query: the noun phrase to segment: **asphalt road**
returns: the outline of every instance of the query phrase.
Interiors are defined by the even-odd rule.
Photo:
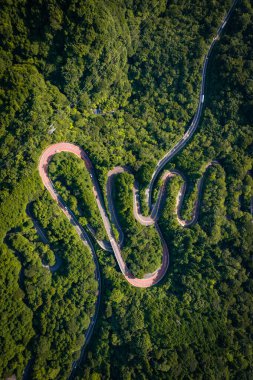
[[[163,245],[163,258],[161,267],[148,278],[144,278],[140,279],[133,276],[128,269],[122,257],[120,249],[124,236],[119,224],[117,218],[112,199],[112,179],[116,174],[129,169],[116,167],[108,173],[107,193],[108,205],[112,220],[118,229],[120,238],[119,243],[115,239],[103,200],[102,196],[92,163],[84,150],[77,146],[69,143],[62,142],[48,147],[43,153],[40,159],[39,166],[39,173],[46,188],[73,225],[80,237],[86,245],[90,246],[91,250],[95,250],[92,245],[86,232],[78,222],[72,212],[66,206],[56,191],[48,176],[47,171],[48,164],[54,154],[64,151],[72,153],[84,160],[86,167],[90,174],[94,188],[94,194],[109,240],[112,249],[122,273],[128,282],[137,287],[148,287],[158,283],[164,275],[169,265],[169,255],[167,246]],[[199,97],[198,107],[194,117],[187,131],[177,144],[159,161],[153,174],[149,185],[146,191],[148,204],[150,209],[150,217],[141,215],[139,201],[138,188],[136,182],[134,188],[134,214],[137,220],[144,225],[156,224],[162,197],[164,192],[162,188],[159,193],[158,199],[152,209],[152,193],[155,182],[159,174],[167,163],[186,145],[188,141],[193,135],[198,126],[204,105],[205,85],[208,60],[215,44],[219,39],[223,29],[227,22],[234,6],[238,0],[235,0],[231,8],[218,29],[217,34],[214,38],[205,57],[202,72],[202,79]],[[177,207],[180,208],[185,190],[185,184],[178,198]],[[177,213],[179,222],[184,226],[192,224],[194,220],[189,222],[181,220],[178,211]],[[99,242],[100,246],[105,249],[110,249],[109,243]],[[196,218],[198,208],[196,203],[194,218]],[[176,172],[167,174],[167,177],[171,177]],[[94,258],[97,256],[93,254]],[[165,176],[164,181],[167,179]]]
[[[153,174],[149,185],[146,191],[147,200],[150,211],[152,208],[152,193],[155,182],[159,174],[166,164],[173,159],[173,158],[187,143],[192,137],[199,124],[203,109],[204,105],[206,75],[208,63],[208,59],[210,58],[212,51],[215,45],[219,39],[222,33],[224,28],[228,21],[231,15],[232,11],[238,0],[234,0],[234,1],[231,7],[217,31],[217,33],[209,47],[208,53],[205,57],[202,72],[202,79],[200,91],[199,96],[199,101],[197,110],[191,123],[187,131],[174,147],[159,161]]]
[[[117,242],[114,236],[110,221],[107,215],[106,208],[104,204],[103,198],[93,166],[86,152],[79,147],[73,144],[63,142],[49,146],[43,153],[39,162],[39,172],[44,185],[54,199],[62,210],[73,226],[85,245],[90,247],[94,259],[95,261],[96,257],[92,243],[90,240],[88,235],[69,208],[65,204],[62,199],[57,193],[48,175],[48,165],[53,156],[60,152],[68,152],[74,154],[78,157],[83,160],[92,180],[94,196],[96,200],[108,238],[117,261],[121,271],[126,279],[131,285],[144,288],[149,287],[159,282],[166,272],[169,262],[169,255],[167,245],[163,243],[163,254],[162,265],[152,275],[147,278],[138,278],[134,277],[127,267],[122,257],[120,246],[123,241],[123,233],[118,222],[112,198],[112,182],[115,175],[127,169],[117,167],[108,173],[107,192],[108,204],[111,217],[118,229],[120,237],[120,242]],[[160,230],[157,232],[161,235]]]
[[[49,146],[43,153],[39,162],[39,172],[44,185],[71,223],[85,245],[89,247],[96,267],[96,277],[99,283],[99,287],[98,298],[96,304],[96,310],[86,334],[86,340],[79,360],[83,358],[84,350],[92,334],[97,317],[100,300],[101,285],[101,281],[98,262],[93,245],[87,233],[78,222],[72,212],[67,207],[56,191],[48,176],[47,169],[50,161],[53,155],[63,151],[73,153],[84,161],[93,183],[96,200],[110,244],[121,271],[127,281],[132,285],[137,287],[146,288],[156,284],[162,279],[166,272],[169,265],[169,255],[168,248],[157,223],[164,195],[164,187],[167,180],[175,175],[182,175],[177,171],[165,173],[163,180],[163,184],[159,192],[157,201],[152,209],[152,194],[155,182],[158,176],[164,167],[187,143],[191,138],[199,124],[204,105],[205,87],[206,75],[208,60],[214,47],[222,32],[231,14],[233,8],[238,0],[235,0],[232,6],[218,30],[216,36],[213,40],[205,57],[202,72],[202,79],[199,97],[198,107],[194,117],[188,129],[184,135],[174,147],[159,161],[146,191],[147,199],[150,210],[150,217],[143,216],[140,212],[139,196],[138,187],[136,183],[133,190],[134,198],[134,204],[133,208],[134,214],[137,220],[144,225],[149,225],[154,224],[159,234],[162,243],[163,251],[163,257],[161,267],[159,268],[147,278],[137,278],[132,275],[128,269],[122,257],[120,248],[123,242],[124,236],[117,219],[116,213],[112,199],[112,184],[114,176],[120,172],[127,170],[126,168],[115,168],[108,173],[107,192],[108,207],[112,221],[118,229],[120,238],[118,243],[114,236],[109,218],[107,215],[106,209],[93,166],[85,151],[76,145],[65,142],[60,143]],[[177,214],[179,222],[184,226],[192,224],[196,219],[198,211],[198,205],[196,204],[192,221],[183,221],[180,217],[180,208],[185,190],[185,186],[181,191],[177,203]],[[105,249],[111,249],[107,242],[103,247]],[[201,191],[201,181],[198,185],[198,190]],[[77,366],[77,362],[73,362],[73,368]]]

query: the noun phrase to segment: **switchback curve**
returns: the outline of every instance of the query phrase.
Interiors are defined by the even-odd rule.
[[[89,172],[93,185],[93,191],[103,222],[106,231],[113,251],[121,271],[127,281],[135,287],[146,288],[156,284],[162,279],[166,272],[169,264],[169,254],[167,245],[163,237],[159,227],[155,219],[152,224],[154,224],[158,232],[161,239],[163,250],[163,257],[161,267],[159,268],[147,278],[138,278],[134,277],[127,267],[122,257],[120,247],[123,241],[123,233],[118,222],[114,209],[112,198],[112,179],[114,175],[127,169],[117,167],[108,173],[107,192],[109,210],[113,221],[118,229],[121,237],[120,243],[117,242],[114,236],[110,221],[107,215],[106,209],[103,201],[103,197],[98,183],[92,163],[85,151],[78,146],[70,143],[61,142],[50,146],[45,150],[40,158],[39,165],[39,173],[45,187],[57,203],[76,230],[85,245],[89,245],[93,253],[94,251],[91,241],[87,239],[87,235],[84,231],[82,227],[76,219],[71,210],[66,206],[61,198],[57,193],[48,175],[48,166],[50,161],[55,154],[62,152],[72,153],[84,161],[86,167]]]

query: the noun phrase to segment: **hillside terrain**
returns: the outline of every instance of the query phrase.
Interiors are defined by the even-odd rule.
[[[169,251],[169,268],[160,283],[147,289],[140,289],[130,285],[120,271],[112,251],[104,250],[99,242],[108,240],[94,193],[93,179],[84,164],[70,153],[57,153],[49,163],[48,172],[53,186],[94,244],[101,276],[98,281],[97,265],[88,247],[82,241],[65,215],[43,186],[38,169],[40,156],[49,145],[67,141],[81,147],[88,154],[94,168],[106,209],[109,213],[107,188],[108,172],[119,165],[132,170],[117,175],[113,185],[113,202],[124,236],[122,256],[134,276],[140,277],[152,273],[161,265],[163,252],[158,229],[142,226],[133,218],[133,183],[138,180],[140,208],[145,217],[149,213],[145,191],[160,160],[186,134],[198,108],[203,65],[210,46],[232,5],[232,1],[194,1],[58,0],[2,0],[0,12],[0,106],[1,114],[0,147],[0,379],[15,375],[17,379],[62,380],[70,378],[79,380],[118,379],[249,379],[253,377],[252,325],[253,311],[252,286],[252,212],[253,182],[252,178],[253,106],[253,4],[248,0],[238,0],[208,59],[203,110],[198,127],[183,149],[162,169],[154,185],[152,203],[159,197],[159,186],[166,171],[179,170],[184,176],[173,176],[164,187],[164,199],[158,224]],[[180,211],[181,220],[191,220],[198,200],[199,205],[197,221],[187,228],[180,225],[176,207],[183,178],[187,184]],[[112,224],[113,234],[119,239],[119,230]],[[203,183],[198,194],[198,181],[203,175]],[[84,347],[85,335],[89,344]]]

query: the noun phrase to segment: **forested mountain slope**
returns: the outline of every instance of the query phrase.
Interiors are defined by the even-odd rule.
[[[38,159],[45,147],[55,142],[68,141],[79,145],[87,151],[95,167],[103,193],[108,170],[117,165],[130,165],[144,190],[158,161],[184,133],[197,107],[202,64],[209,45],[230,5],[230,1],[126,1],[122,0],[54,1],[2,0],[0,14],[0,94],[1,128],[0,254],[0,378],[15,374],[20,380],[24,372],[31,379],[67,379],[84,343],[84,335],[94,313],[98,287],[92,257],[62,213],[43,188],[37,171]],[[126,282],[118,269],[113,255],[96,247],[102,275],[102,297],[99,317],[84,360],[73,376],[79,379],[224,379],[247,379],[252,377],[252,260],[250,256],[252,244],[252,217],[250,213],[252,190],[253,28],[253,7],[249,0],[240,0],[216,47],[209,62],[204,114],[200,125],[192,140],[168,167],[182,170],[190,183],[183,206],[183,213],[186,218],[191,214],[196,195],[196,182],[208,161],[217,160],[221,164],[209,169],[205,177],[198,223],[190,228],[183,228],[177,223],[174,211],[176,194],[180,184],[177,178],[169,182],[163,214],[159,223],[170,250],[170,265],[168,273],[161,284],[149,289],[135,289]],[[102,238],[104,233],[95,205],[89,211],[86,204],[93,202],[90,184],[85,169],[66,156],[51,163],[51,175],[74,209],[81,208],[80,219],[85,227],[88,222]],[[134,238],[126,247],[126,259],[137,272],[144,273],[148,266],[148,253],[135,249],[137,244],[146,247],[157,240],[156,234],[144,232],[140,240]],[[131,209],[128,187],[131,181],[119,176],[117,183],[119,197],[114,201],[125,210]],[[37,230],[34,219],[44,233],[45,242]],[[154,254],[154,264],[161,259],[158,249]],[[73,179],[83,171],[83,183]],[[49,270],[60,259],[59,270]],[[133,225],[123,227],[133,231]]]

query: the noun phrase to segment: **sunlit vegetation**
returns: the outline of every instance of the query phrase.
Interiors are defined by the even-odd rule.
[[[65,379],[70,375],[72,363],[78,358],[95,307],[97,287],[91,255],[59,208],[44,191],[37,170],[39,156],[47,145],[60,141],[75,142],[87,151],[94,165],[104,195],[107,171],[116,165],[130,165],[143,190],[149,181],[158,160],[182,136],[196,111],[203,59],[231,1],[97,1],[11,1],[3,0],[0,12],[0,108],[1,112],[0,229],[0,296],[0,379],[14,374],[20,379],[30,359],[29,375],[31,379]],[[177,177],[169,181],[166,192],[167,196],[159,223],[170,250],[170,265],[168,273],[160,285],[149,289],[135,289],[123,279],[112,253],[98,251],[103,280],[101,312],[85,359],[75,377],[79,379],[247,379],[252,377],[252,258],[252,218],[250,208],[252,194],[253,12],[250,0],[241,0],[212,53],[208,67],[204,115],[194,137],[168,167],[181,169],[194,186],[208,163],[215,159],[221,164],[209,168],[205,176],[198,223],[190,228],[179,227],[175,213],[175,200],[182,181]],[[124,175],[117,179],[116,207],[127,239],[123,253],[133,272],[140,275],[155,268],[161,261],[160,243],[153,229],[140,227],[132,218],[132,176]],[[50,175],[59,192],[84,224],[89,222],[101,239],[105,235],[92,192],[90,179],[81,162],[66,155],[56,155],[50,166]],[[49,242],[43,243],[26,211],[27,204],[32,204],[32,212]],[[183,215],[189,218],[196,193],[191,190],[184,206]],[[52,273],[49,267],[55,264],[58,256],[62,261],[58,270]]]
[[[74,213],[75,215],[83,226],[87,226],[87,224],[94,230],[95,236],[99,239],[107,239],[106,233],[103,227],[102,219],[101,219],[92,187],[93,187],[90,176],[83,162],[79,159],[70,154],[63,153],[54,156],[49,166],[49,174],[54,184],[57,191],[61,196],[64,201]]]
[[[158,234],[153,226],[148,227],[148,228],[141,225],[135,220],[133,213],[133,176],[127,173],[123,173],[118,175],[115,181],[114,198],[116,209],[119,219],[120,225],[124,234],[124,241],[122,253],[124,259],[129,267],[130,271],[137,277],[141,278],[146,274],[152,273],[161,266],[162,256],[162,249],[160,239]]]

